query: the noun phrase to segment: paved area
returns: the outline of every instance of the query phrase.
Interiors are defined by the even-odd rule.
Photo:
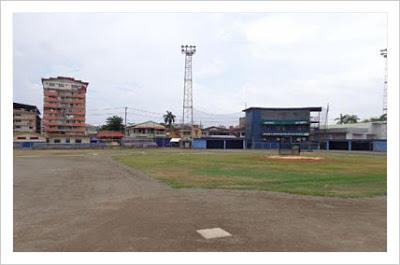
[[[173,189],[141,173],[118,164],[108,154],[98,155],[93,154],[61,156],[55,155],[48,156],[14,156],[14,251],[386,251],[386,198],[358,199],[341,199],[304,196],[295,196],[281,193],[221,190]],[[226,237],[206,239],[196,231],[210,228],[220,228],[232,235]]]

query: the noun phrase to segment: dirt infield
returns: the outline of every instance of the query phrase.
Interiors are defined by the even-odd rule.
[[[45,155],[14,157],[14,251],[386,251],[386,197],[363,199],[345,199],[288,195],[283,193],[196,189],[173,189],[141,173],[123,166],[112,160],[109,155],[102,153],[98,155],[91,154],[70,156]],[[220,227],[233,235],[229,237],[210,239],[202,238],[196,231],[200,229],[213,228]]]

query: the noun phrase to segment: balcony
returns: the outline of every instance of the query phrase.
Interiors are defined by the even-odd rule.
[[[42,123],[44,124],[42,125],[47,126],[54,126],[63,125],[57,122],[46,121]]]
[[[278,131],[269,131],[267,132],[263,132],[262,135],[265,136],[309,136],[310,134],[309,132],[293,131],[284,131],[286,132]]]
[[[49,91],[44,91],[44,96],[56,96],[59,94],[57,92]]]
[[[44,128],[44,131],[50,133],[62,132],[63,131],[56,128]]]
[[[43,100],[45,100],[45,102],[57,102],[60,101],[56,98],[53,98],[47,97]]]
[[[310,123],[308,120],[265,120],[261,123],[264,125],[306,125]]]
[[[72,94],[73,99],[74,98],[83,99],[85,98],[85,94],[74,94],[76,93]]]
[[[85,121],[85,117],[73,117],[72,121],[73,120],[80,121]]]
[[[85,101],[81,99],[71,98],[61,98],[56,101],[58,101],[62,103],[71,104],[84,104]]]
[[[46,103],[44,105],[45,108],[59,108],[58,104]]]
[[[70,123],[68,124],[67,125],[67,126],[82,127],[86,126],[85,125],[84,123]]]
[[[85,115],[85,112],[83,111],[71,111],[66,115]]]
[[[52,128],[46,127],[43,129],[47,132],[85,132],[85,128],[78,128],[80,127],[74,128],[68,128],[70,129],[62,128],[64,129],[56,128]],[[59,126],[63,126],[65,125],[61,125]]]

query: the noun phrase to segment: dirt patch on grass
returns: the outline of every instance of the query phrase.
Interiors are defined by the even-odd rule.
[[[276,155],[272,156],[269,156],[262,159],[267,160],[313,160],[315,161],[321,160],[325,159],[321,157],[316,157],[298,156],[281,156]]]

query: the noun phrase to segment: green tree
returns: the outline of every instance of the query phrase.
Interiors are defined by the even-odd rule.
[[[171,131],[172,122],[173,124],[175,121],[176,116],[171,112],[170,111],[166,111],[166,114],[163,115],[164,121],[166,125],[167,123],[170,131]]]
[[[102,130],[109,130],[116,131],[120,131],[124,130],[123,119],[120,117],[115,115],[111,117],[107,117],[106,124],[101,127]]]
[[[378,117],[371,117],[370,119],[366,119],[362,121],[364,122],[368,122],[381,121],[386,121],[387,119],[387,114],[384,114]]]
[[[356,115],[344,115],[346,116],[345,119],[345,124],[352,123],[356,123],[361,119]]]
[[[334,120],[338,121],[337,122],[337,124],[344,124],[357,123],[360,119],[357,115],[353,115],[345,114],[346,115],[340,114],[340,116]]]

